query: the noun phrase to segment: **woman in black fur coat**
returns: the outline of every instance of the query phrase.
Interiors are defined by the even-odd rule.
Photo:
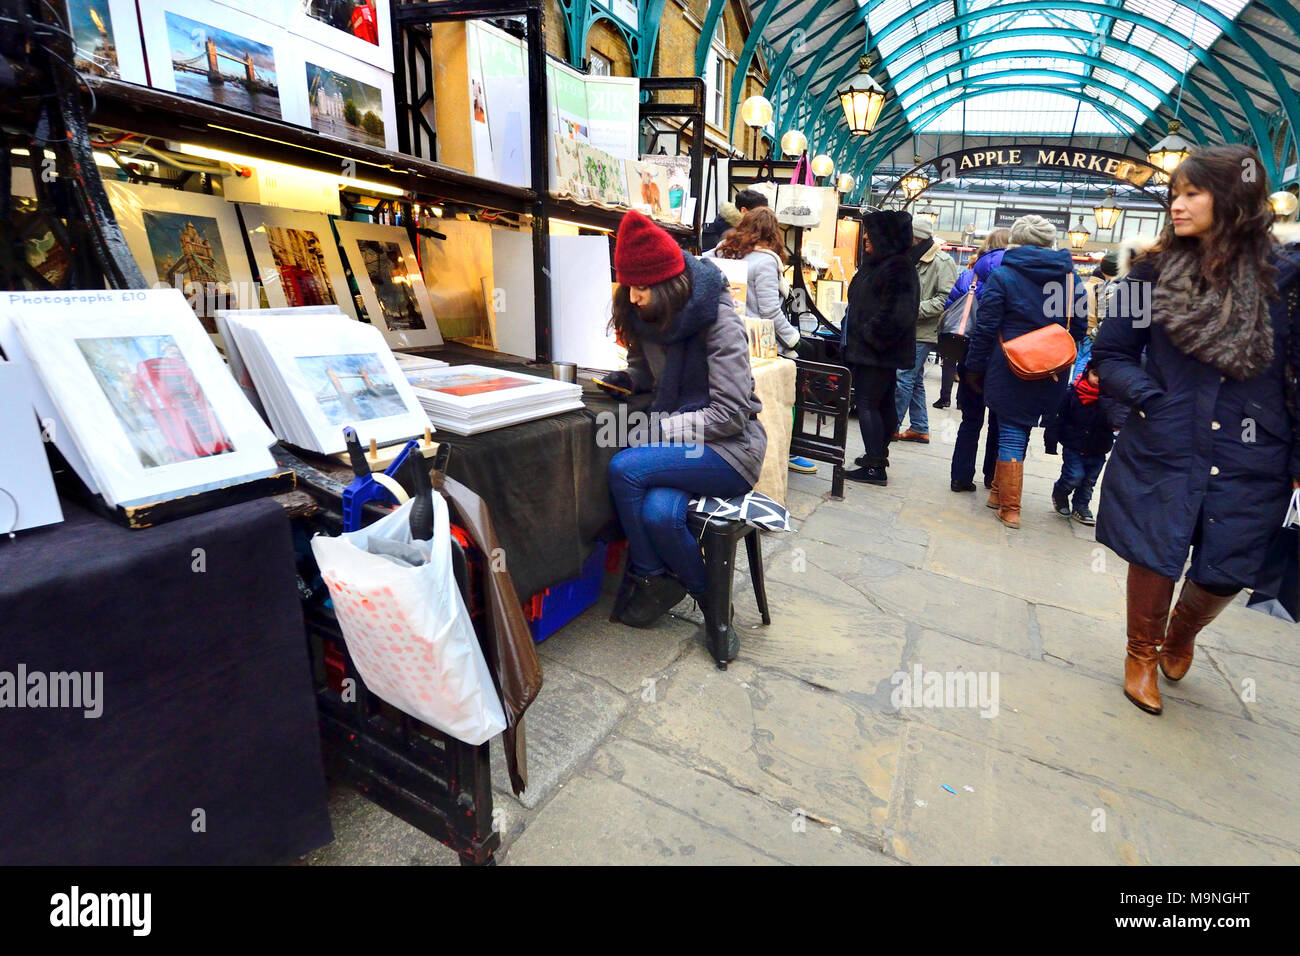
[[[854,396],[866,454],[864,466],[845,473],[847,479],[878,485],[888,484],[886,472],[889,440],[897,426],[894,394],[897,370],[913,368],[915,360],[915,338],[920,299],[917,271],[908,254],[913,241],[910,213],[889,211],[869,214],[863,218],[863,244],[861,262],[848,290],[848,306],[842,329],[843,354],[853,373]]]

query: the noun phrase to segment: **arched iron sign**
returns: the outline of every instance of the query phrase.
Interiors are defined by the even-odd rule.
[[[1104,150],[1047,144],[1022,144],[972,148],[944,154],[913,167],[894,183],[879,204],[883,207],[895,194],[902,179],[919,171],[933,167],[938,174],[926,187],[903,203],[904,209],[939,182],[954,179],[973,172],[996,168],[1053,169],[1090,173],[1129,184],[1168,208],[1167,198],[1160,193],[1147,188],[1154,177],[1162,174],[1161,170],[1140,159]]]

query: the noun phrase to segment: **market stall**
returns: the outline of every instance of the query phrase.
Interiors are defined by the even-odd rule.
[[[37,414],[16,417],[28,453],[6,466],[0,488],[13,493],[15,541],[0,543],[1,599],[28,631],[4,640],[4,656],[35,669],[102,669],[109,714],[90,727],[36,712],[4,724],[10,779],[0,816],[27,835],[4,843],[15,860],[39,861],[38,837],[67,828],[44,846],[55,861],[266,862],[287,860],[329,840],[321,765],[477,863],[490,862],[494,845],[487,749],[396,712],[367,687],[310,559],[310,535],[345,531],[360,473],[382,479],[386,462],[451,448],[446,474],[483,505],[451,502],[459,591],[508,719],[507,746],[515,789],[526,785],[522,715],[541,679],[508,686],[530,654],[499,639],[522,623],[522,605],[581,572],[597,540],[614,534],[604,468],[617,448],[595,440],[603,395],[483,408],[464,434],[448,419],[420,438],[446,397],[483,393],[478,380],[433,390],[426,381],[439,366],[488,366],[529,382],[492,385],[516,397],[550,379],[550,361],[613,355],[605,330],[611,271],[589,267],[628,207],[642,209],[685,246],[697,242],[703,135],[684,156],[645,156],[639,119],[671,116],[686,130],[703,128],[703,85],[698,78],[608,81],[545,60],[541,3],[378,3],[375,35],[352,34],[304,10],[287,19],[217,3],[142,3],[140,21],[96,15],[94,30],[35,0],[23,7],[5,56],[25,55],[14,76],[50,95],[7,98],[0,110],[13,135],[0,145],[4,222],[18,238],[0,257],[8,299],[0,332],[14,400]],[[755,368],[776,409],[793,401],[778,364]],[[230,714],[214,719],[216,686],[226,677],[242,681]],[[401,500],[376,495],[356,513],[372,522]],[[120,813],[121,833],[87,841],[83,826],[106,826]],[[194,818],[177,834],[171,800]],[[102,556],[75,571],[78,550]]]

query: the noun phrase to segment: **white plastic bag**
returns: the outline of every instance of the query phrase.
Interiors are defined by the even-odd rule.
[[[400,710],[468,744],[479,745],[506,728],[505,715],[453,573],[448,508],[440,495],[433,493],[434,533],[429,564],[404,568],[366,550],[367,539],[375,536],[412,545],[409,523],[413,500],[363,529],[333,538],[319,535],[312,540],[313,551],[332,598],[336,615],[349,653],[368,690]]]

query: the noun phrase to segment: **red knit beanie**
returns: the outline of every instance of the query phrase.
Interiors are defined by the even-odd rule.
[[[681,274],[687,268],[681,249],[668,233],[654,224],[645,216],[634,209],[625,214],[618,230],[614,255],[615,269],[618,282],[626,286],[650,286],[669,280]]]

